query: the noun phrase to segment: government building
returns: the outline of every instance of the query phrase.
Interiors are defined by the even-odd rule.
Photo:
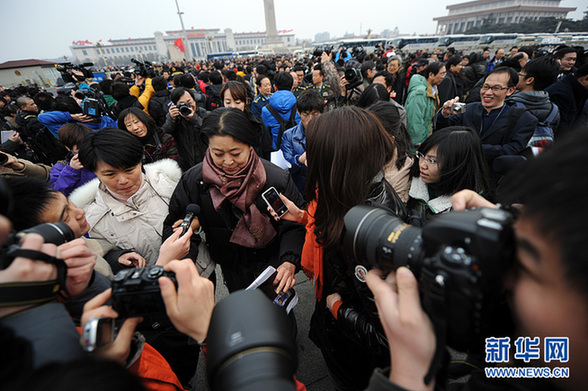
[[[446,6],[449,11],[447,16],[433,18],[437,23],[437,35],[463,33],[470,29],[484,24],[517,23],[527,20],[537,21],[543,18],[554,17],[558,19],[562,19],[566,18],[568,12],[574,12],[576,8],[566,8],[558,6],[562,0],[477,0]]]
[[[70,49],[74,57],[74,63],[82,63],[91,62],[100,67],[106,66],[129,65],[132,58],[142,61],[158,62],[177,61],[197,59],[204,59],[210,53],[228,52],[253,50],[262,46],[267,40],[267,32],[250,32],[234,33],[228,28],[223,31],[219,29],[186,29],[188,45],[181,50],[182,31],[166,31],[165,35],[160,32],[155,32],[153,37],[143,38],[112,39],[107,42],[76,41],[71,44]],[[290,30],[278,30],[278,38],[285,47],[296,46],[295,34]]]

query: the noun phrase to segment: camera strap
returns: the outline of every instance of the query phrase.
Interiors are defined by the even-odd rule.
[[[63,260],[49,255],[39,251],[20,248],[16,247],[8,251],[7,256],[10,261],[18,257],[22,257],[44,262],[56,265],[58,273],[57,279],[46,281],[38,281],[12,282],[0,284],[0,307],[4,307],[41,304],[54,300],[59,291],[63,290],[69,295],[66,285],[67,266]]]

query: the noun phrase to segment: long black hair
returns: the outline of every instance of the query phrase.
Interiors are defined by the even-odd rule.
[[[476,132],[471,128],[459,126],[454,126],[442,129],[435,132],[421,144],[418,151],[425,156],[432,148],[437,147],[437,163],[441,173],[440,180],[435,185],[436,195],[451,195],[463,189],[469,189],[486,196],[490,188],[487,162],[483,152],[481,141]],[[412,176],[419,177],[419,164],[414,164],[412,168]]]

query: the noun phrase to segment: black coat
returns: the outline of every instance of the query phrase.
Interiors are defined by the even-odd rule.
[[[148,106],[149,115],[151,115],[156,122],[159,127],[163,126],[166,120],[167,113],[169,112],[169,108],[171,103],[170,94],[171,96],[171,91],[167,89],[156,92],[150,100]]]
[[[272,186],[301,208],[305,202],[297,189],[288,172],[262,159],[267,177],[264,187],[259,189],[255,203],[259,210],[268,216],[277,233],[276,237],[264,248],[254,249],[231,243],[230,238],[242,212],[227,201],[222,204],[218,211],[214,208],[208,184],[203,181],[202,162],[184,173],[174,192],[170,201],[169,214],[164,223],[164,237],[168,237],[173,233],[172,226],[175,221],[184,218],[187,205],[193,203],[200,206],[201,211],[198,217],[206,236],[206,243],[212,259],[221,266],[229,292],[245,288],[268,266],[278,267],[285,261],[292,262],[299,270],[301,253],[306,231],[302,225],[282,220],[276,223],[267,210],[267,206],[260,195]],[[189,258],[196,259],[201,236],[195,234],[192,238]]]
[[[516,155],[522,152],[526,147],[536,128],[538,121],[534,116],[527,111],[523,112],[518,118],[512,127],[508,130],[510,112],[515,108],[506,103],[504,109],[495,119],[488,121],[489,116],[486,110],[480,102],[466,104],[466,113],[453,115],[446,119],[439,113],[436,118],[437,124],[437,130],[449,126],[467,126],[477,131],[480,137],[485,155],[490,163],[499,156],[508,155]],[[494,112],[501,109],[494,109],[491,115],[497,114]]]
[[[198,114],[194,114],[190,120],[185,119],[180,114],[175,121],[168,112],[166,117],[166,121],[162,127],[165,132],[171,135],[175,140],[179,155],[179,165],[184,172],[202,161],[207,147],[205,142],[201,133],[202,118]]]
[[[558,106],[560,114],[560,122],[555,134],[555,138],[560,138],[571,131],[578,129],[585,128],[586,124],[581,122],[580,118],[583,118],[581,114],[584,108],[588,95],[588,89],[581,85],[573,74],[566,76],[560,81],[552,85],[545,89],[549,94],[550,100]]]

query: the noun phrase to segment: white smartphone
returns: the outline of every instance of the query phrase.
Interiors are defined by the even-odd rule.
[[[263,193],[262,192],[262,197],[268,206],[270,206],[276,213],[280,218],[289,211],[287,207],[282,200],[277,191],[274,187],[271,187]]]

